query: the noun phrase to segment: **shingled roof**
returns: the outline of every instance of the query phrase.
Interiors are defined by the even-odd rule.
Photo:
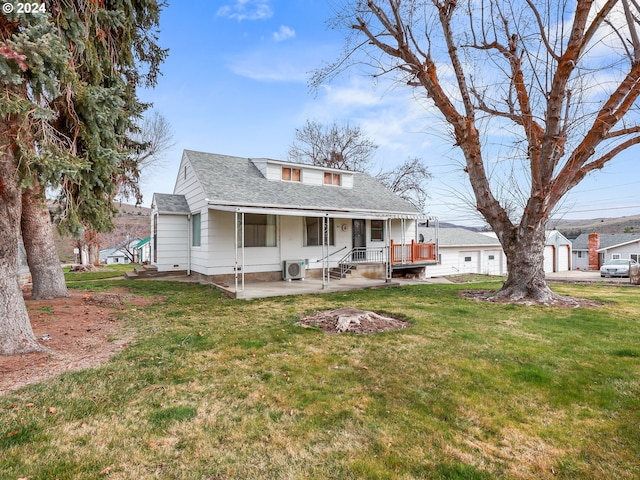
[[[154,193],[153,203],[157,211],[161,213],[176,214],[189,214],[190,210],[188,204],[184,195]]]
[[[196,178],[204,192],[209,204],[230,205],[240,205],[283,208],[310,209],[333,211],[370,211],[420,216],[420,211],[411,204],[387,189],[369,175],[356,172],[344,172],[353,175],[353,188],[347,188],[268,180],[255,165],[261,162],[277,162],[287,166],[288,162],[276,160],[247,158],[185,150],[184,155],[194,170]],[[302,168],[310,167],[302,164]]]
[[[599,250],[606,249],[635,241],[640,241],[640,234],[622,233],[616,234],[599,234],[600,242]],[[589,234],[584,233],[576,237],[572,242],[572,246],[573,250],[588,250],[588,240]]]
[[[441,227],[437,230],[431,226],[427,228],[420,228],[419,231],[425,236],[424,241],[428,243],[435,242],[437,232],[438,242],[440,246],[494,246],[500,247],[500,243],[497,238],[487,235],[462,228],[457,228]]]

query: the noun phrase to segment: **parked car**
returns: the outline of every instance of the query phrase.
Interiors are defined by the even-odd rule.
[[[636,261],[629,259],[625,260],[621,259],[617,259],[615,260],[610,260],[600,267],[600,271],[601,277],[612,277],[616,276],[623,277],[628,277],[630,265],[635,265]]]

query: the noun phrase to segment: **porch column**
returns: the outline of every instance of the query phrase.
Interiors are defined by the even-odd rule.
[[[244,213],[237,210],[234,215],[235,223],[235,261],[234,268],[235,292],[237,297],[239,291],[244,292],[245,283],[244,270],[245,255],[244,254],[244,230],[245,222]],[[238,271],[240,270],[241,274],[240,276],[241,290],[238,289],[239,277]],[[241,245],[239,245],[239,237],[241,240]],[[238,251],[240,246],[240,256]],[[241,263],[239,266],[239,260]]]
[[[392,255],[393,243],[391,239],[390,219],[388,217],[385,221],[385,247],[386,251],[385,274],[385,279],[386,283],[390,283],[392,278]]]
[[[330,277],[329,266],[330,268],[329,257],[330,231],[329,232],[330,224],[328,214],[324,214],[322,218],[322,287],[324,289],[329,287]]]
[[[406,222],[404,217],[402,218],[401,219],[401,232],[402,254],[402,260],[401,260],[403,265],[407,263],[406,246],[406,237],[405,233],[406,229]]]

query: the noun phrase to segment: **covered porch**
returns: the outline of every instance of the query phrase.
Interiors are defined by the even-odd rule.
[[[433,221],[437,226],[437,219],[422,214],[360,211],[344,211],[312,209],[289,209],[254,206],[209,205],[210,210],[232,212],[235,232],[233,280],[228,287],[235,298],[247,298],[245,294],[246,276],[253,271],[244,241],[247,216],[257,214],[277,217],[277,248],[280,252],[280,263],[284,269],[292,256],[306,260],[305,268],[313,268],[316,277],[320,273],[319,283],[320,289],[327,290],[344,281],[347,273],[358,265],[378,265],[383,272],[377,280],[383,284],[391,283],[394,269],[410,266],[417,267],[435,263],[437,259],[437,243],[418,243],[418,222]],[[288,248],[286,241],[292,237],[279,227],[291,225],[293,221],[284,219],[294,217],[317,217],[320,230],[317,246],[313,258],[293,252],[300,252],[295,246]],[[303,281],[282,281],[277,289],[296,291],[302,287],[299,283],[318,282],[316,278],[308,278]],[[342,238],[348,235],[350,245],[335,243],[331,238],[339,232]]]

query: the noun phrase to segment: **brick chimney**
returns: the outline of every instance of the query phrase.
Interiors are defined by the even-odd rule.
[[[599,254],[597,251],[600,246],[600,239],[599,234],[594,232],[588,235],[588,252],[589,270],[599,270],[600,266],[599,259]]]

